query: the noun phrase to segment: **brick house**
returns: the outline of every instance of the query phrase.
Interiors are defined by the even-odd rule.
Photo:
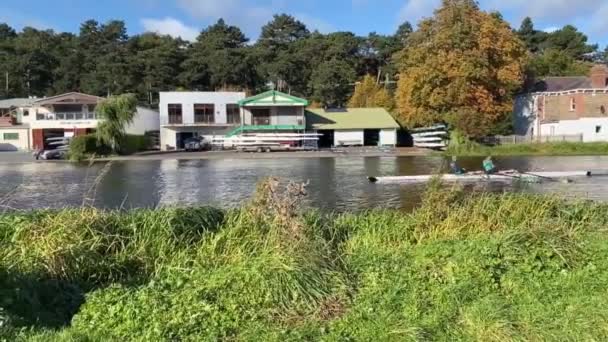
[[[516,99],[514,114],[515,133],[519,135],[526,135],[540,140],[552,136],[580,136],[584,142],[601,141],[608,141],[608,68],[604,65],[597,65],[592,68],[589,76],[563,77],[548,77],[536,85],[532,92],[521,95]]]

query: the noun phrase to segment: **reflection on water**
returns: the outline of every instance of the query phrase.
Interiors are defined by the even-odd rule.
[[[112,163],[107,174],[97,183],[97,178],[105,164],[101,163],[84,166],[62,163],[38,163],[7,165],[0,165],[0,205],[16,209],[45,208],[58,208],[68,206],[80,206],[87,195],[94,197],[96,206],[104,208],[125,208],[185,205],[212,205],[220,207],[234,206],[248,199],[253,192],[258,181],[269,176],[275,176],[299,182],[309,182],[308,204],[316,208],[334,210],[364,210],[374,208],[394,208],[409,209],[418,203],[425,185],[374,185],[367,182],[366,177],[370,175],[406,175],[434,173],[446,167],[448,162],[442,157],[374,157],[370,158],[337,158],[198,160],[129,161]],[[604,200],[608,200],[608,178],[580,178],[574,183],[547,182],[525,186],[509,184],[477,184],[473,188],[477,190],[502,191],[528,191],[542,193],[557,193],[566,196]],[[561,171],[574,170],[608,170],[608,157],[519,157],[497,158],[496,164],[502,169]],[[481,158],[467,158],[460,161],[462,166],[470,170],[480,170]]]

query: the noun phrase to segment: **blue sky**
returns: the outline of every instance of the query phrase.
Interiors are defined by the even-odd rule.
[[[306,23],[310,28],[325,32],[345,30],[364,35],[373,31],[386,34],[394,32],[399,24],[405,20],[415,23],[422,17],[430,16],[441,0],[309,0],[305,1],[285,0],[52,0],[1,0],[0,5],[0,21],[6,22],[19,29],[26,25],[63,31],[77,32],[81,21],[92,18],[102,22],[111,19],[121,19],[126,21],[130,35],[151,30],[192,40],[200,30],[221,17],[231,24],[241,27],[248,37],[255,40],[258,36],[260,27],[271,19],[273,13],[289,13]],[[480,0],[480,6],[486,10],[499,10],[516,28],[525,16],[531,16],[538,29],[553,30],[567,24],[573,24],[590,37],[590,41],[598,43],[603,47],[608,43],[608,0]]]

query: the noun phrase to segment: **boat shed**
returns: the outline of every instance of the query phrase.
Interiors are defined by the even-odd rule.
[[[306,119],[307,129],[315,131],[322,134],[319,143],[319,147],[358,146],[396,146],[397,142],[397,132],[399,126],[392,116],[383,108],[351,108],[329,109],[318,108],[320,109],[307,109],[306,114]]]

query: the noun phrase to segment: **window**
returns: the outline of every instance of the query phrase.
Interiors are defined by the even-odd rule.
[[[56,119],[59,120],[65,120],[66,118],[65,113],[56,113]]]
[[[95,119],[96,117],[96,112],[95,114],[96,106],[97,105],[88,105],[88,113],[86,118],[89,119]]]
[[[240,109],[238,105],[236,104],[227,104],[226,106],[227,118],[227,123],[230,124],[240,124],[241,120],[240,115]]]
[[[194,118],[195,123],[213,124],[215,122],[214,117],[214,104],[194,104]]]
[[[542,97],[538,97],[536,101],[537,101],[537,104],[538,112],[543,112],[543,106],[544,102]]]
[[[40,113],[37,113],[36,116],[36,120],[45,120],[45,115]]]
[[[29,116],[29,110],[25,109],[23,111],[23,116]]]
[[[182,105],[180,104],[168,104],[168,114],[169,124],[181,124],[182,122]]]
[[[570,111],[575,111],[576,109],[576,100],[573,98],[571,98],[570,101]]]
[[[598,134],[601,133],[602,127],[603,126],[599,126],[599,125],[595,127],[595,131],[597,135]]]
[[[606,109],[604,105],[601,105],[600,108],[600,112],[602,115],[606,114]]]
[[[3,135],[3,139],[6,140],[19,140],[19,133],[4,133]]]

